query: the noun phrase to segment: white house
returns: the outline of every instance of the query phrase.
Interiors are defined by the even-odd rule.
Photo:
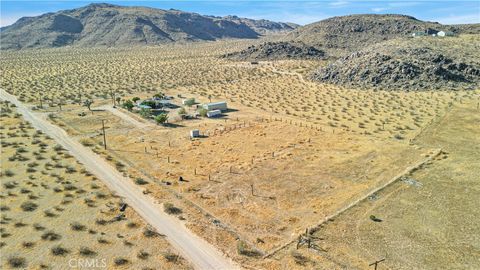
[[[439,31],[437,34],[439,37],[452,36],[455,34],[452,32],[446,31],[448,32],[443,31]]]
[[[219,102],[209,103],[203,104],[203,108],[207,110],[207,111],[216,110],[220,110],[222,111],[227,110],[227,103],[226,101],[223,101]]]

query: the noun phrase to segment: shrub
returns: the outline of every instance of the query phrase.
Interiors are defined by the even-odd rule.
[[[37,209],[38,205],[33,202],[29,201],[22,203],[21,206],[22,210],[28,212],[35,211]]]
[[[109,241],[103,238],[99,238],[97,241],[99,242],[97,243],[104,244],[108,244],[109,242]]]
[[[84,146],[89,147],[94,146],[94,142],[90,139],[84,138],[80,140],[80,143]]]
[[[103,219],[98,219],[94,222],[96,222],[96,224],[101,225],[106,225],[107,223],[107,221]]]
[[[134,103],[130,100],[125,101],[122,105],[122,107],[130,111],[133,109],[134,105]]]
[[[84,225],[77,222],[74,222],[70,224],[71,229],[75,231],[83,231],[87,228]]]
[[[87,247],[81,247],[79,251],[79,254],[85,256],[89,257],[97,255],[98,254],[94,251]]]
[[[152,113],[151,109],[146,108],[142,108],[139,113],[143,118],[149,118],[152,114]]]
[[[175,262],[181,257],[178,255],[173,253],[167,252],[168,253],[164,253],[163,256],[168,262]]]
[[[25,268],[27,265],[26,259],[22,257],[15,256],[11,256],[8,260],[8,264],[13,268]]]
[[[251,257],[257,257],[261,254],[259,252],[248,247],[248,245],[243,241],[239,241],[237,244],[237,250],[238,254]]]
[[[54,256],[61,256],[65,255],[69,253],[69,250],[66,249],[59,245],[52,247],[51,252]]]
[[[169,203],[164,203],[164,210],[166,213],[175,215],[183,213],[181,209],[174,206],[173,204]]]
[[[305,266],[309,261],[309,259],[298,252],[293,251],[292,254],[291,254],[294,259],[295,263],[300,265]]]
[[[204,117],[208,116],[207,115],[208,110],[207,110],[203,108],[198,111],[198,112],[200,116]]]
[[[66,172],[72,174],[70,173],[75,173],[76,171],[76,169],[72,166],[67,166],[66,168]]]
[[[51,211],[49,210],[45,210],[44,213],[45,216],[48,217],[56,217],[57,215]]]
[[[136,228],[138,225],[134,222],[129,222],[127,225],[128,228]]]
[[[36,244],[33,242],[24,242],[23,241],[22,246],[26,248],[30,248],[34,246]]]
[[[160,114],[155,117],[155,121],[159,124],[165,124],[168,120],[168,114],[164,113],[162,113]]]
[[[148,259],[148,258],[150,255],[148,252],[141,250],[137,255],[138,258],[143,260]]]
[[[182,116],[182,117],[188,113],[186,112],[185,108],[182,107],[178,112],[178,115]]]
[[[154,229],[148,227],[144,229],[143,234],[146,237],[155,237],[159,235]]]
[[[128,263],[128,260],[124,258],[120,258],[122,257],[118,258],[115,258],[114,262],[116,266],[124,265]]]
[[[32,225],[35,230],[40,231],[44,230],[46,228],[41,225],[37,223],[36,223]]]
[[[18,184],[17,182],[11,181],[9,182],[7,182],[3,184],[6,189],[11,189],[15,188]]]
[[[139,185],[144,185],[149,183],[145,180],[141,178],[137,178],[135,181],[136,184]]]
[[[52,231],[49,231],[42,234],[41,238],[42,240],[51,241],[55,241],[61,239],[61,235],[58,234]]]
[[[6,169],[4,174],[6,175],[4,176],[11,177],[15,175],[12,170]]]

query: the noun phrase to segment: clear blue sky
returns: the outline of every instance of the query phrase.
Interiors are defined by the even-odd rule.
[[[25,16],[34,16],[49,12],[80,7],[93,2],[104,2],[121,5],[134,6],[146,6],[165,9],[173,8],[208,15],[235,15],[256,19],[263,18],[278,21],[286,21],[301,24],[306,24],[333,16],[364,13],[391,13],[411,15],[423,20],[436,21],[447,24],[468,23],[480,23],[480,0],[468,1],[445,1],[439,0],[435,1],[429,0],[416,1],[412,0],[408,1],[365,1],[343,0],[319,1],[265,1],[261,0],[251,1],[216,1],[208,0],[184,1],[180,0],[176,1],[74,1],[29,1],[23,0],[7,1],[1,0],[1,26],[12,24],[19,18]]]

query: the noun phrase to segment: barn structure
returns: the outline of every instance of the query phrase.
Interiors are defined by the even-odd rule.
[[[228,109],[227,106],[227,102],[225,101],[219,101],[221,102],[216,102],[203,104],[203,108],[208,111],[217,110],[224,111]]]

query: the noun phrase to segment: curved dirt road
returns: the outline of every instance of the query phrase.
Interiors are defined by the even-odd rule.
[[[143,129],[148,128],[153,126],[149,123],[146,123],[142,122],[123,112],[122,111],[112,107],[111,105],[104,105],[97,108],[100,109],[108,111],[114,115],[131,124],[137,127],[138,128]]]
[[[230,260],[224,256],[214,247],[202,239],[191,232],[181,223],[175,218],[164,213],[160,206],[149,196],[143,194],[138,186],[134,185],[132,181],[124,177],[114,168],[107,162],[77,141],[69,137],[64,130],[54,125],[31,111],[14,97],[2,89],[0,89],[0,98],[8,101],[16,105],[19,113],[36,128],[53,138],[57,143],[61,145],[66,149],[91,172],[101,180],[113,191],[125,198],[126,202],[150,224],[159,232],[167,236],[167,240],[193,265],[195,269],[220,269],[224,270],[239,269],[239,267]]]

